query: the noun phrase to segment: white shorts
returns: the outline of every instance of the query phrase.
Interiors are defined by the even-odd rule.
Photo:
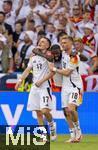
[[[27,109],[29,111],[42,110],[43,108],[47,108],[51,110],[52,108],[52,93],[50,88],[45,88],[47,87],[43,88],[39,88],[35,86],[34,85],[31,89],[31,91],[30,91],[28,100]]]
[[[68,104],[73,104],[77,106],[79,106],[82,102],[82,95],[79,90],[78,88],[72,88],[74,87],[70,88],[62,89],[61,95],[62,103],[62,108],[68,107]]]

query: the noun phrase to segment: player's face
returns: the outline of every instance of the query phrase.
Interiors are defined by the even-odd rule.
[[[40,49],[45,50],[47,50],[49,47],[49,41],[48,43],[47,39],[43,38],[41,38],[38,43],[38,47],[40,47]]]
[[[74,43],[74,46],[77,51],[81,51],[79,50],[81,49],[83,44],[77,41],[77,42]]]
[[[72,47],[72,42],[68,39],[63,39],[62,38],[61,43],[62,50],[67,51]]]
[[[54,57],[55,61],[58,61],[60,57],[61,53],[60,51],[62,50],[58,49],[56,51],[52,52]]]

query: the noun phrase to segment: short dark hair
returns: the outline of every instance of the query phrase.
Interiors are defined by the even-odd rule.
[[[41,30],[38,32],[38,35],[42,35],[46,36],[46,35],[45,31]]]
[[[60,46],[58,44],[55,44],[51,46],[51,51],[57,51],[55,50],[60,49]]]
[[[0,11],[0,15],[1,13],[5,18],[5,13],[2,11]]]
[[[11,6],[12,6],[12,1],[10,0],[4,0],[4,3],[6,3]]]
[[[73,38],[70,36],[66,35],[61,37],[63,38],[61,39],[67,39],[71,41],[72,42],[73,42]]]
[[[64,31],[63,31],[59,32],[59,34],[57,36],[57,41],[59,42],[60,41],[60,37],[65,36],[63,35],[67,35],[68,34]]]

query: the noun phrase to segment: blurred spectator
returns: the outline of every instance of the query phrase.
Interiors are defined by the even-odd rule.
[[[89,65],[83,61],[80,61],[79,66],[79,71],[80,75],[89,75],[93,74],[92,70],[91,70]]]
[[[46,26],[46,37],[49,38],[52,43],[53,44],[57,43],[56,32],[55,33],[56,30],[53,24],[52,23],[48,23]]]
[[[34,18],[35,24],[36,26],[41,25],[43,25],[44,21],[46,23],[48,20],[50,15],[51,15],[55,12],[58,7],[60,2],[59,1],[61,0],[58,0],[54,8],[47,8],[36,0],[29,0],[29,5],[26,6],[22,8],[19,14],[18,19],[22,19],[20,20],[26,19],[26,17],[30,15],[33,20]]]
[[[73,23],[68,19],[70,18],[67,18],[68,21],[71,29],[73,33],[74,36],[73,37],[77,38],[81,38],[84,44],[88,46],[97,54],[98,46],[98,33],[94,33],[94,24],[90,22],[88,22],[84,25],[82,29],[83,31],[83,33],[80,32],[78,28],[75,27]]]
[[[74,5],[73,10],[73,15],[70,19],[74,24],[76,27],[80,21],[82,21],[83,18],[81,10],[79,6],[80,5]]]
[[[98,66],[98,56],[97,56],[95,52],[94,54],[94,51],[89,48],[89,47],[84,45],[81,39],[77,38],[78,39],[74,39],[74,45],[76,50],[82,54],[88,58],[86,59],[88,59],[86,63],[89,65],[90,65],[91,71],[94,73],[96,70]]]
[[[88,9],[89,11],[90,9],[92,20],[94,19],[94,15],[96,3],[96,0],[85,0],[84,3],[84,7],[85,9],[84,10]]]
[[[9,46],[11,47],[12,45],[12,39],[13,33],[11,25],[10,25],[6,23],[5,22],[5,13],[4,12],[0,12],[0,26],[1,24],[3,31],[2,29],[2,34],[5,35],[8,41]]]
[[[27,66],[27,64],[29,60],[32,53],[32,51],[34,48],[33,41],[34,37],[34,33],[31,31],[27,31],[25,32],[24,41],[20,44],[19,44],[15,57],[15,70],[18,71],[23,71]]]
[[[34,38],[32,39],[33,45],[37,46],[36,45],[37,41],[37,34],[35,26],[35,21],[33,19],[29,19],[27,16],[26,23],[26,29],[24,30],[23,31],[20,35],[19,37],[18,44],[18,45],[24,41],[25,31],[32,31],[34,35]]]
[[[88,24],[85,24],[83,28],[84,32],[83,40],[82,40],[84,44],[88,46],[94,51],[95,51],[96,38],[95,40],[93,29],[94,31],[94,24],[90,23],[86,23]]]
[[[66,17],[65,13],[61,13],[60,15],[59,13],[59,19],[58,17],[59,22],[59,26],[63,27],[62,28],[62,31],[65,31],[67,35],[71,35],[71,32],[69,24]],[[57,26],[57,29],[61,28]],[[59,30],[58,29],[58,31],[59,31]]]
[[[12,48],[13,58],[15,54],[16,54],[17,50],[18,43],[17,43],[21,33],[22,33],[23,30],[22,25],[20,22],[16,22],[15,27],[15,32],[13,32],[13,46],[12,44],[13,47]]]
[[[15,26],[16,17],[18,16],[18,15],[22,7],[23,3],[24,0],[20,0],[18,4],[18,8],[16,10],[12,10],[12,8],[13,2],[10,0],[4,0],[3,5],[3,10],[5,14],[5,22],[10,25],[11,25],[11,26],[14,32]]]
[[[6,43],[6,47],[4,43],[4,47],[8,48],[9,53],[8,58],[10,58],[10,61],[12,65],[13,66],[12,55],[14,60],[16,69],[15,71],[19,70],[23,71],[25,67],[23,67],[24,63],[24,59],[29,59],[32,52],[32,49],[37,45],[37,41],[42,37],[48,37],[51,41],[53,46],[52,48],[57,50],[57,47],[60,46],[60,42],[63,36],[70,36],[74,39],[75,43],[74,42],[73,48],[75,47],[79,52],[83,54],[87,57],[88,61],[81,61],[80,66],[82,75],[83,74],[90,74],[95,72],[97,68],[98,64],[97,62],[98,60],[97,55],[98,57],[98,8],[97,1],[95,0],[1,0],[0,3],[0,35],[4,36],[7,42]],[[5,65],[8,69],[13,71],[13,67],[11,69]],[[0,49],[0,54],[4,55],[1,50]],[[80,39],[82,40],[78,41],[75,39]],[[1,48],[3,43],[1,41]],[[6,72],[8,71],[4,71],[2,72]]]
[[[46,35],[45,31],[41,30],[40,30],[37,35],[37,40],[38,42],[41,38],[46,36]]]
[[[63,37],[63,36],[67,36],[67,33],[63,31],[61,32],[57,35],[57,40],[59,44],[60,44]]]
[[[12,29],[12,28],[9,24],[5,23],[5,13],[1,11],[0,12],[0,25],[1,23],[3,27],[4,26],[5,29],[8,33],[8,35],[12,35],[13,34]]]
[[[79,23],[78,28],[81,33],[84,34],[83,28],[87,23],[91,23],[95,25],[94,21],[92,19],[90,13],[92,13],[88,10],[86,10],[83,14],[83,20]],[[96,28],[96,26],[94,26],[94,31]]]
[[[7,40],[1,33],[0,36],[0,72],[3,73],[12,73],[13,71],[13,60],[11,50],[8,46],[7,44]]]

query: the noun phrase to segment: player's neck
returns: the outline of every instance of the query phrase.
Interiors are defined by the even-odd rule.
[[[47,50],[46,49],[42,49],[41,51],[44,55],[45,54]]]
[[[69,56],[71,54],[72,50],[72,48],[70,48],[65,51]]]

